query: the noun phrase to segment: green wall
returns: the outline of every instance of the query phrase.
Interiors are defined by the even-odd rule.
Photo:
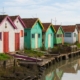
[[[62,42],[62,37],[57,37],[58,34],[62,34],[61,35],[63,34],[62,28],[61,30],[61,27],[60,27],[55,35],[55,38],[54,43],[57,44],[61,44]]]
[[[24,35],[24,48],[30,48],[31,46],[31,42],[30,44],[31,40],[30,38],[31,36],[31,29],[24,29],[24,33],[27,33],[27,36]]]
[[[24,36],[24,44],[25,48],[34,49],[35,49],[35,38],[32,38],[32,34],[37,34],[35,33],[40,34],[40,38],[38,38],[38,48],[42,47],[42,28],[39,22],[35,23],[35,25],[30,29],[25,29],[24,32],[27,32],[27,36]]]
[[[38,48],[42,47],[42,28],[39,22],[37,22],[31,30],[31,35],[33,34],[37,34],[35,33],[40,34],[40,38],[38,38]],[[32,38],[32,35],[31,38],[31,48],[35,48],[35,38]]]
[[[51,34],[51,48],[53,48],[54,42],[54,32],[51,26],[49,28],[45,33],[45,42],[44,46],[45,44],[45,49],[48,49],[48,35]]]

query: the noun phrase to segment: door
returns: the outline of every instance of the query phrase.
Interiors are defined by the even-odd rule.
[[[64,44],[64,34],[62,34],[62,44]]]
[[[6,53],[10,52],[9,51],[9,32],[3,32],[3,51]]]
[[[15,33],[15,50],[19,50],[20,42],[20,40],[19,33]]]
[[[78,41],[80,44],[80,32],[79,30],[78,37]]]
[[[35,34],[35,48],[38,48],[38,34]]]
[[[51,46],[51,34],[49,34],[48,37],[48,48],[52,47]]]

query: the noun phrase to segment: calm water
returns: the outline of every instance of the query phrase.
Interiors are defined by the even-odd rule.
[[[43,75],[41,79],[42,80],[80,80],[80,58],[78,57],[76,57],[69,60],[63,61],[62,61],[58,63],[56,63],[56,64],[51,66],[51,67],[44,71]]]

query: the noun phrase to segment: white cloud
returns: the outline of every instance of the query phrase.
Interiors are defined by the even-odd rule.
[[[53,2],[48,2],[51,0],[37,0],[39,1],[35,0],[13,0],[9,1],[9,0],[5,2],[4,1],[4,5],[8,7],[5,7],[6,12],[10,15],[16,15],[18,14],[22,17],[34,17],[32,16],[36,17],[36,13],[38,18],[39,17],[42,22],[49,22],[51,21],[51,17],[54,21],[55,17],[57,18],[57,24],[62,24],[60,23],[65,24],[73,24],[80,23],[80,13],[79,15],[80,11],[79,12],[80,8],[79,10],[80,5],[80,1],[78,0],[68,0],[65,2],[60,3],[62,2],[55,2],[52,0],[51,1]],[[53,25],[55,22],[53,21]]]

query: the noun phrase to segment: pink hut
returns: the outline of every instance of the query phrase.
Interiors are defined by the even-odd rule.
[[[17,28],[9,17],[10,16],[4,15],[0,15],[0,53],[6,53],[15,51],[15,47],[14,49],[15,43],[15,34],[14,36],[15,31]]]
[[[21,18],[19,17],[21,16],[10,16],[11,19],[16,26],[17,28],[15,31],[15,50],[23,50],[24,48],[24,31],[25,25]]]

